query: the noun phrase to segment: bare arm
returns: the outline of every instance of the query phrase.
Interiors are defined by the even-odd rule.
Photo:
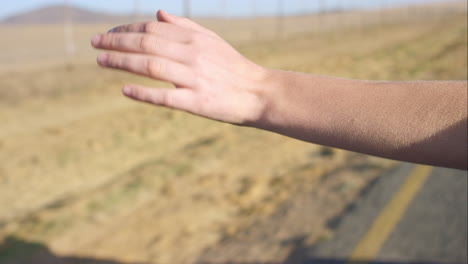
[[[274,72],[274,78],[278,78],[277,85],[267,96],[270,103],[266,107],[265,114],[260,120],[257,125],[265,129],[303,140],[320,144],[387,158],[411,162],[466,169],[467,161],[467,82],[378,82],[350,80],[285,72]]]
[[[467,169],[467,82],[374,82],[342,79],[266,69],[249,61],[214,33],[186,19],[159,11],[158,21],[117,27],[110,33],[97,36],[92,40],[94,47],[120,52],[100,54],[97,62],[102,66],[129,71],[156,79],[173,83],[178,89],[154,89],[133,84],[124,87],[124,94],[136,100],[178,109],[220,121],[264,129],[310,142],[393,159],[463,169]]]

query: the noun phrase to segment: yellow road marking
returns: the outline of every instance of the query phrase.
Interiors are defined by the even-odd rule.
[[[369,230],[354,250],[350,258],[350,262],[357,261],[370,261],[374,260],[386,240],[405,212],[409,204],[428,177],[432,169],[430,166],[426,166],[418,165],[411,173],[396,195],[393,198],[386,206],[374,222]]]

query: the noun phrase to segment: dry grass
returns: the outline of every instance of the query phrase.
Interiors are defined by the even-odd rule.
[[[394,163],[340,151],[332,151],[269,133],[217,123],[182,113],[135,103],[122,98],[119,89],[126,82],[142,82],[156,87],[164,84],[98,68],[92,63],[95,52],[87,48],[90,36],[108,26],[79,26],[76,34],[80,49],[79,58],[64,68],[61,50],[60,28],[53,26],[20,28],[0,28],[0,32],[10,35],[13,41],[0,43],[0,49],[15,51],[0,54],[3,69],[0,79],[0,121],[0,237],[14,236],[25,241],[37,241],[46,245],[56,254],[159,263],[184,263],[193,261],[204,250],[254,224],[257,219],[268,218],[282,204],[298,193],[320,191],[324,202],[335,198],[333,208],[324,208],[317,204],[313,208],[322,212],[311,224],[316,229],[310,235],[313,242],[324,229],[323,223],[351,201],[368,181]],[[370,26],[364,29],[346,29],[286,36],[277,42],[264,37],[253,42],[239,41],[235,43],[250,59],[269,67],[354,78],[404,80],[425,79],[467,79],[467,33],[466,14],[427,20]],[[339,167],[343,175],[326,184],[323,179]],[[349,168],[357,162],[369,168],[367,174]],[[0,261],[17,261],[0,252]],[[271,258],[279,258],[288,252],[281,252]],[[27,69],[17,70],[27,65]]]

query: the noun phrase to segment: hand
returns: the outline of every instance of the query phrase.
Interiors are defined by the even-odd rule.
[[[98,64],[105,67],[123,70],[174,84],[177,89],[160,89],[144,87],[139,85],[128,85],[123,88],[124,95],[136,100],[162,106],[178,109],[209,118],[225,122],[241,125],[248,125],[253,123],[261,117],[265,105],[262,94],[262,90],[268,78],[268,70],[253,63],[244,57],[216,34],[185,18],[175,16],[160,10],[157,15],[158,21],[120,26],[111,30],[106,34],[101,34],[94,37],[91,44],[96,48],[117,52],[103,53],[98,56]]]

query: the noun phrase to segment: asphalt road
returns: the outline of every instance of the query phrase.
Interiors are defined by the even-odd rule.
[[[300,261],[291,260],[286,263],[350,263],[354,262],[363,263],[467,263],[467,220],[467,196],[468,176],[466,171],[438,168],[402,163],[402,165],[379,178],[370,188],[368,192],[363,196],[342,216],[336,222],[336,231],[331,238],[318,244],[313,248],[305,249]]]

